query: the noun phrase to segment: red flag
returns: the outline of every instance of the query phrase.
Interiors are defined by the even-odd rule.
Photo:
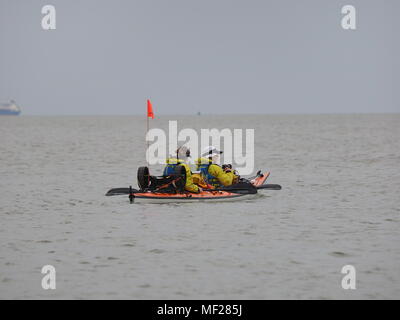
[[[151,101],[149,100],[147,100],[147,117],[150,118],[154,119],[154,115]]]

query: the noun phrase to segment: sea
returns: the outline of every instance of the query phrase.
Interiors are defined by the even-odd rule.
[[[166,204],[130,204],[127,196],[105,197],[109,188],[137,186],[136,175],[137,167],[146,165],[145,150],[146,120],[144,116],[36,116],[0,117],[0,299],[400,299],[400,114],[351,114],[346,115],[230,115],[162,116],[150,121],[151,128],[168,128],[168,120],[178,120],[178,128],[254,129],[255,157],[254,171],[262,170],[271,172],[268,182],[282,185],[282,190],[264,190],[251,200],[231,202]],[[54,266],[55,289],[46,289],[46,275],[43,266]],[[150,165],[150,172],[155,175],[162,173],[162,165]]]

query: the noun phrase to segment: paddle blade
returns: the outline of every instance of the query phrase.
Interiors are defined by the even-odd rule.
[[[263,184],[265,185],[257,186],[258,191],[260,189],[276,190],[280,190],[283,188],[280,185],[276,184]]]
[[[108,196],[125,195],[129,195],[130,193],[130,188],[115,188],[111,189],[104,195]],[[139,191],[135,189],[132,189],[133,194],[134,193]]]

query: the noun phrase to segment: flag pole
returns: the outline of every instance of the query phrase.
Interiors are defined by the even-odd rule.
[[[148,166],[149,166],[148,155],[149,143],[147,139],[147,135],[149,131],[149,117],[147,113],[146,114],[147,124],[147,128],[146,128],[147,130],[145,136],[146,147],[145,154],[147,165]]]
[[[152,105],[150,99],[148,99],[147,102],[147,128],[146,137],[147,139],[147,137],[149,130],[149,120],[150,116],[153,120],[154,119],[154,115]],[[149,165],[148,153],[149,149],[149,141],[146,139],[145,139],[146,141],[146,160],[148,167]]]

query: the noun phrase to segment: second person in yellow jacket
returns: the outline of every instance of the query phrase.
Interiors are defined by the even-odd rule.
[[[206,182],[216,188],[223,186],[229,186],[238,182],[239,176],[234,173],[230,167],[223,168],[216,163],[222,151],[217,150],[215,147],[209,146],[202,153],[203,157],[199,158],[196,162],[197,168],[202,174]]]

